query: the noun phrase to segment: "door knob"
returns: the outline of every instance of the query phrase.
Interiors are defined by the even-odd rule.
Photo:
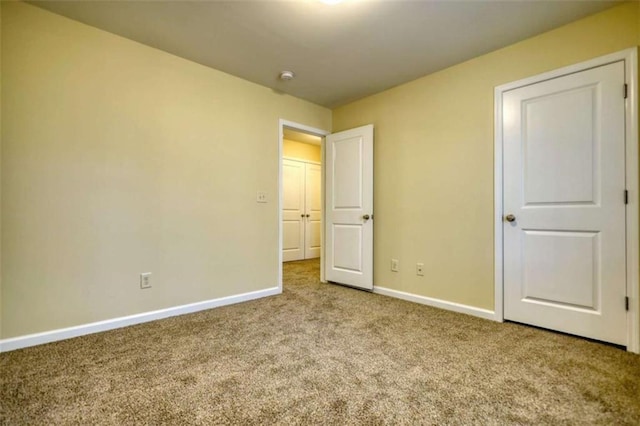
[[[505,220],[508,222],[513,222],[517,219],[516,218],[513,214],[509,214],[505,216]]]
[[[306,214],[306,217],[309,218],[310,216],[310,214]]]
[[[362,216],[362,219],[366,221],[368,221],[370,219],[370,215],[366,214]]]
[[[301,214],[301,218],[304,218],[306,216],[303,214]]]

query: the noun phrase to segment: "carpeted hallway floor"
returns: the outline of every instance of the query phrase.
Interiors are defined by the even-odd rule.
[[[0,423],[13,425],[72,424],[537,424],[640,424],[640,356],[598,343],[513,324],[502,324],[319,282],[318,261],[305,261],[285,264],[285,290],[283,295],[31,348],[0,354]]]

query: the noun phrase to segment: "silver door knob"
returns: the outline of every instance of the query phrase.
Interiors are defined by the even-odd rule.
[[[362,216],[362,219],[366,221],[368,221],[370,219],[370,215],[366,214]]]
[[[508,222],[513,222],[517,219],[516,218],[513,214],[509,214],[505,216],[505,220]]]

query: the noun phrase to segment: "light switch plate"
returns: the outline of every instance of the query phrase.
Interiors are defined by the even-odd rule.
[[[267,203],[267,196],[266,192],[262,191],[258,191],[257,193],[257,197],[256,201],[259,203]]]

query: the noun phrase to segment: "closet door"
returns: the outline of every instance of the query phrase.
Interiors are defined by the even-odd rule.
[[[306,221],[305,226],[305,258],[307,259],[320,257],[322,216],[321,206],[322,202],[321,197],[321,166],[317,164],[306,163],[305,172],[306,180],[305,189],[305,217]]]
[[[305,234],[306,214],[304,209],[305,203],[305,163],[285,159],[283,162],[283,213],[283,261],[291,261],[304,259],[305,253],[305,242],[304,238]]]

